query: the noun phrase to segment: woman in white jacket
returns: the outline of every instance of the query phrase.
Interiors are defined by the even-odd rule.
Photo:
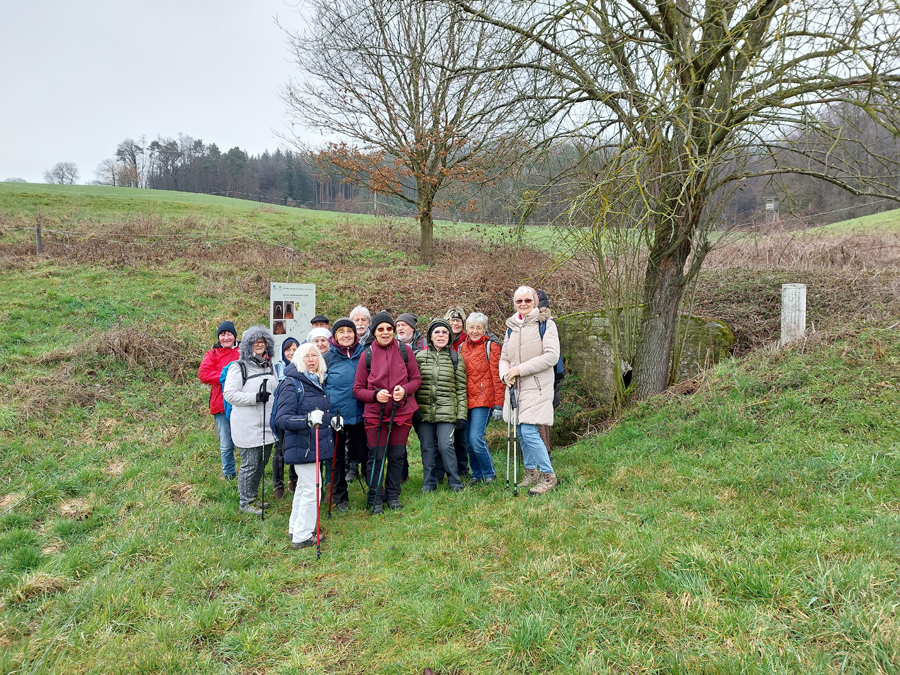
[[[523,285],[514,293],[514,305],[516,312],[506,322],[507,329],[500,358],[499,375],[507,386],[504,405],[504,419],[515,423],[522,450],[525,474],[518,487],[530,487],[529,494],[538,496],[556,488],[557,481],[547,450],[539,434],[538,425],[552,425],[554,416],[553,404],[555,369],[560,353],[558,331],[548,308],[538,308],[538,298],[534,289]],[[509,389],[516,386],[518,403],[517,410],[511,411]]]
[[[232,407],[230,420],[232,439],[240,453],[241,461],[238,477],[238,486],[241,512],[257,515],[262,514],[262,505],[258,499],[258,489],[275,440],[273,432],[269,427],[272,399],[278,380],[273,368],[274,338],[266,327],[255,325],[248,328],[243,334],[240,346],[240,359],[230,364],[223,389],[223,397]]]

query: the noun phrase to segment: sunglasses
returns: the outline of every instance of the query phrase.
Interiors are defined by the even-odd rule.
[[[521,299],[518,299],[514,300],[515,304],[531,304],[533,303],[533,299],[529,298],[525,298]]]

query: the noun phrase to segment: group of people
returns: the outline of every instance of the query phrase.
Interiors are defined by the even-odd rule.
[[[294,492],[289,528],[294,549],[320,544],[322,537],[316,525],[319,508],[321,464],[334,508],[340,513],[350,510],[348,482],[365,481],[368,507],[375,514],[403,508],[400,488],[408,476],[407,440],[414,429],[422,447],[423,493],[434,492],[445,477],[451,491],[493,483],[497,474],[484,436],[490,418],[515,426],[526,471],[518,485],[533,495],[546,494],[558,485],[549,454],[549,426],[553,424],[557,364],[560,358],[559,335],[544,294],[524,285],[513,293],[514,313],[506,321],[502,339],[490,334],[486,315],[452,306],[443,318],[433,319],[422,334],[415,314],[372,313],[361,305],[331,325],[326,316],[315,316],[305,343],[291,337],[283,341],[280,358],[276,358],[274,337],[265,326],[249,326],[239,340],[232,321],[219,324],[216,343],[201,360],[199,379],[210,386],[210,411],[217,424],[224,479],[238,479],[240,511],[259,516],[267,506],[257,497],[265,466],[272,455],[274,498],[285,496],[285,464],[289,467],[287,490]],[[240,452],[240,468],[236,470],[234,447]]]

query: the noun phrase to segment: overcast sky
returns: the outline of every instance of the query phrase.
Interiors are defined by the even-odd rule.
[[[286,130],[284,108],[277,94],[292,72],[283,33],[275,24],[276,15],[285,27],[297,30],[301,19],[289,0],[35,0],[28,2],[4,2],[0,27],[0,59],[4,72],[0,89],[0,181],[17,176],[32,182],[43,182],[43,172],[59,161],[74,161],[79,167],[81,184],[93,180],[98,163],[114,156],[117,145],[126,138],[176,137],[179,132],[217,145],[224,151],[236,145],[255,155],[283,144],[274,134]]]

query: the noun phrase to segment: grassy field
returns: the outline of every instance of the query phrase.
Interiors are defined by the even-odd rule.
[[[335,314],[359,301],[377,303],[381,276],[406,275],[440,295],[468,279],[409,266],[407,244],[400,237],[361,244],[355,224],[339,216],[214,203],[184,206],[164,199],[140,208],[137,196],[96,195],[82,211],[72,200],[42,204],[43,217],[85,237],[48,236],[47,254],[36,258],[24,227],[37,205],[0,187],[0,321],[0,598],[0,673],[420,673],[427,666],[439,673],[895,673],[900,662],[900,340],[896,316],[879,316],[863,327],[834,327],[793,350],[760,349],[716,368],[703,379],[633,408],[606,432],[553,452],[562,487],[546,499],[514,498],[499,481],[485,489],[420,495],[421,471],[414,443],[403,511],[375,518],[365,515],[359,485],[351,487],[351,513],[329,519],[322,557],[290,549],[286,529],[290,503],[278,501],[264,522],[238,514],[236,485],[220,481],[217,442],[196,368],[223,315],[242,326],[264,319],[269,276],[318,283],[320,306]],[[293,246],[293,256],[265,243],[201,244],[229,229]],[[748,276],[721,275],[722,294],[747,293]],[[505,431],[492,424],[494,460],[503,474]],[[138,243],[153,233],[166,233],[167,250]],[[485,264],[500,267],[508,259],[496,248]],[[399,291],[416,300],[412,284]]]

